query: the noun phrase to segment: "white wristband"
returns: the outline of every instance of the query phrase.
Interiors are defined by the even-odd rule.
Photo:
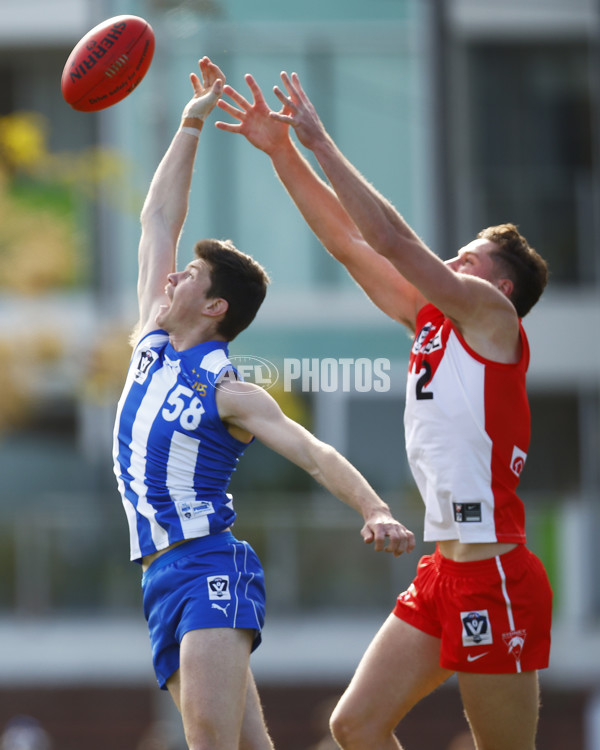
[[[183,132],[191,135],[199,139],[201,130],[196,128],[185,126],[183,126],[179,128],[180,132]]]

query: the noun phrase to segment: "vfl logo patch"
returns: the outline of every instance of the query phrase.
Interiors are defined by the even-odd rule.
[[[158,354],[154,351],[150,349],[143,349],[138,352],[134,380],[138,383],[144,383],[147,377],[149,371],[154,362],[158,359]]]
[[[527,454],[521,450],[516,446],[514,446],[511,461],[510,467],[513,472],[516,476],[520,476],[521,473],[524,467],[527,456]]]
[[[462,612],[460,614],[463,627],[462,632],[462,638],[463,646],[487,645],[493,643],[492,633],[489,621],[488,609],[476,611]]]
[[[209,600],[230,600],[231,598],[229,583],[229,575],[218,575],[216,576],[208,576],[207,580]]]

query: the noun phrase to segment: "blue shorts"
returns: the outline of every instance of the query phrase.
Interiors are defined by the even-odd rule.
[[[263,569],[257,556],[248,543],[236,539],[229,530],[218,534],[192,539],[166,552],[155,560],[143,574],[142,583],[144,613],[149,627],[154,669],[160,688],[166,690],[166,681],[179,667],[180,644],[184,634],[192,630],[210,628],[234,628],[255,630],[252,651],[260,644],[265,611],[265,593]]]

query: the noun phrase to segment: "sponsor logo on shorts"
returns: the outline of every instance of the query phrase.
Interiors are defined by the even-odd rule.
[[[207,576],[209,600],[230,600],[231,598],[229,582],[229,575],[226,575]]]
[[[489,653],[487,652],[482,652],[484,653],[476,654],[468,654],[467,657],[467,661],[469,662],[473,662],[487,655]]]
[[[472,646],[487,645],[493,643],[492,633],[489,620],[488,609],[485,610],[462,612],[460,614],[463,627],[462,632],[462,642],[465,647]]]
[[[502,637],[508,649],[508,653],[513,655],[517,662],[520,660],[526,637],[526,630],[524,629],[503,633]]]
[[[228,614],[227,610],[230,605],[230,603],[223,605],[218,604],[214,602],[213,602],[211,606],[214,609],[221,611],[227,618]]]

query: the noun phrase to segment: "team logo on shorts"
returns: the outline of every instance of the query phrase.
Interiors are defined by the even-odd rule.
[[[460,615],[463,627],[462,632],[462,638],[463,646],[475,646],[493,644],[492,634],[487,610],[480,610],[478,611],[461,612]]]
[[[417,590],[414,584],[415,583],[411,583],[406,591],[401,593],[398,598],[402,601],[408,603],[417,596]]]
[[[229,576],[226,575],[207,576],[209,600],[227,600],[231,599],[229,583]]]
[[[502,637],[508,649],[508,653],[513,655],[516,661],[520,661],[521,654],[523,649],[526,637],[526,630],[522,629],[502,634]]]

